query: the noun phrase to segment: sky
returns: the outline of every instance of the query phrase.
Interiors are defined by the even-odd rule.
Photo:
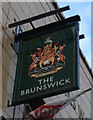
[[[86,35],[85,36],[85,38],[80,40],[79,43],[81,49],[88,62],[88,63],[91,67],[91,2],[69,2],[69,0],[65,0],[65,1],[68,1],[66,2],[61,2],[64,1],[64,0],[58,0],[58,2],[57,2],[59,6],[59,7],[63,7],[68,5],[70,6],[70,10],[68,10],[64,12],[63,13],[65,17],[66,18],[77,15],[80,15],[81,21],[79,22],[80,24],[80,28],[79,35],[82,34]],[[79,1],[81,0],[77,0]]]

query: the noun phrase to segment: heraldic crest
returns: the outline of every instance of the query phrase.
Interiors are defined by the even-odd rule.
[[[32,57],[32,62],[29,67],[29,71],[28,73],[30,77],[34,77],[36,78],[51,74],[58,72],[59,70],[65,67],[65,57],[62,53],[63,49],[65,48],[65,44],[63,45],[60,44],[60,42],[56,42],[53,46],[52,41],[52,40],[49,36],[44,43],[44,45],[43,49],[41,48],[37,48],[36,52],[33,53],[33,52],[30,53],[31,59]]]

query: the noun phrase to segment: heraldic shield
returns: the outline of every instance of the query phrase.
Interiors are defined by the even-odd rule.
[[[32,61],[32,62],[29,67],[29,73],[28,71],[29,77],[34,77],[36,78],[44,76],[50,74],[55,73],[61,69],[65,67],[65,57],[62,53],[62,52],[66,45],[64,43],[62,46],[60,42],[56,42],[53,46],[52,41],[52,40],[49,36],[44,43],[44,47],[42,48],[37,48],[37,50],[33,53],[32,51],[30,54]]]

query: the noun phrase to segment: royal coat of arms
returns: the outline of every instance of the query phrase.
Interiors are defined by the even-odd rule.
[[[34,77],[36,78],[51,74],[58,72],[59,70],[65,67],[65,57],[62,53],[62,52],[66,45],[65,44],[63,45],[62,46],[60,42],[56,42],[53,46],[52,41],[52,40],[49,36],[44,43],[44,45],[43,49],[41,48],[37,48],[36,52],[33,53],[33,52],[30,53],[31,59],[32,57],[32,62],[29,67],[29,72],[28,72],[30,77]]]

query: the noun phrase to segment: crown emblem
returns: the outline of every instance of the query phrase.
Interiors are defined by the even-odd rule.
[[[44,42],[45,44],[50,43],[52,43],[52,39],[49,37],[45,39],[47,40]]]

